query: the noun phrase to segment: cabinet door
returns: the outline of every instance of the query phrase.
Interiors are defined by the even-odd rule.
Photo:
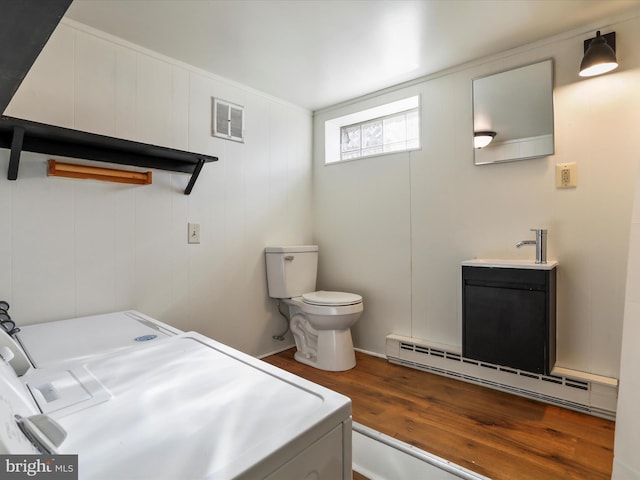
[[[545,360],[547,347],[546,304],[546,295],[543,291],[495,286],[466,285],[464,290],[465,300],[465,311],[463,329],[463,353],[465,357],[536,373],[545,373]]]

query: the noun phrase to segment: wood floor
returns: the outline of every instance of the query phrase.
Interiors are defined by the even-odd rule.
[[[326,372],[295,362],[292,349],[263,359],[269,363],[350,397],[352,401],[353,420],[495,480],[610,479],[612,469],[614,433],[614,422],[467,383],[392,364],[383,359],[357,353],[357,367],[347,372]]]

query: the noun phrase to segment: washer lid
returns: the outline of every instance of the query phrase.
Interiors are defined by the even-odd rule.
[[[354,305],[362,302],[362,297],[356,294],[343,292],[325,291],[315,291],[317,292],[304,293],[302,296],[304,302],[309,304],[323,306],[335,306]]]

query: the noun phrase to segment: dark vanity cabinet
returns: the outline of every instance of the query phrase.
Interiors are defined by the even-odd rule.
[[[464,357],[502,366],[540,374],[549,374],[555,362],[556,308],[556,268],[508,268],[484,266],[468,266],[462,265],[462,289],[463,353]]]

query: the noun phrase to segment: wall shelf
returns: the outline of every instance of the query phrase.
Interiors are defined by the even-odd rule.
[[[0,148],[9,148],[11,152],[7,179],[17,180],[21,152],[24,151],[127,165],[178,172],[191,173],[191,178],[184,192],[186,195],[190,194],[204,164],[219,160],[216,157],[147,144],[24,120],[2,115],[0,119]]]

